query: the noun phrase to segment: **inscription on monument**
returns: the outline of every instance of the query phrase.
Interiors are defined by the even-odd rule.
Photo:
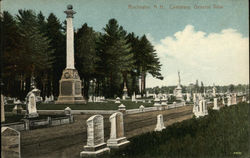
[[[64,81],[62,82],[61,83],[61,94],[64,95],[72,95],[72,82],[68,81]]]
[[[116,120],[117,132],[116,130],[117,134],[116,132],[117,138],[123,137],[124,136],[123,129],[123,117],[121,113],[117,113]]]
[[[104,142],[103,129],[103,122],[99,116],[96,120],[96,122],[94,124],[94,143],[95,145],[100,144]]]
[[[81,93],[81,83],[79,82],[75,82],[75,93],[76,95],[80,95]]]

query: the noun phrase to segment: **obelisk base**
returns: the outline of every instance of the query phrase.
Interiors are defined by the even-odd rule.
[[[54,103],[57,104],[86,104],[86,102],[82,94],[82,83],[76,69],[65,69],[63,72],[59,85],[59,95],[58,100]]]

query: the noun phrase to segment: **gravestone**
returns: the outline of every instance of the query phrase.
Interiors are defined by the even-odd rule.
[[[94,96],[90,95],[88,101],[89,102],[93,102],[93,97]]]
[[[219,108],[217,102],[217,98],[214,98],[214,104],[213,109],[215,110],[219,110]]]
[[[161,104],[160,105],[160,100],[157,96],[154,100],[154,106],[160,106]]]
[[[121,103],[120,100],[120,98],[118,96],[115,101],[115,103]]]
[[[166,106],[167,104],[167,100],[164,96],[161,100],[161,104],[162,106]]]
[[[71,115],[71,108],[70,107],[66,107],[64,110],[65,115]]]
[[[187,94],[186,97],[187,95],[186,101],[188,102],[192,101],[190,99],[190,94],[188,92]]]
[[[232,104],[232,98],[233,97],[229,96],[227,98],[227,106],[231,106]]]
[[[161,114],[160,113],[157,117],[157,124],[155,130],[156,131],[163,131],[161,130],[165,129],[163,118],[163,115]]]
[[[202,112],[204,116],[208,114],[207,106],[207,102],[204,98],[202,102],[203,104],[203,111]]]
[[[196,117],[196,118],[200,118],[199,117],[207,115],[207,109],[206,100],[202,99],[204,100],[197,100],[198,104],[195,108],[196,108],[195,111],[195,113],[194,113]]]
[[[198,106],[196,102],[194,102],[193,107],[193,113],[195,114],[197,111]]]
[[[126,96],[124,94],[122,97],[122,100],[126,100]]]
[[[124,131],[123,114],[121,112],[117,112],[113,114],[112,114],[109,119],[111,124],[110,139],[107,140],[107,146],[111,148],[119,148],[128,144],[130,142],[128,141],[127,140],[125,136],[124,138]]]
[[[99,115],[96,115],[92,116],[86,121],[87,125],[87,144],[88,145],[84,146],[84,152],[83,150],[80,154],[80,157],[86,157],[93,156],[97,156],[110,151],[110,150],[104,142],[104,125],[103,116]]]
[[[222,99],[222,104],[225,105],[225,100],[223,96]]]
[[[193,93],[193,101],[195,104],[196,100],[196,95],[197,94]]]
[[[244,95],[242,98],[242,102],[246,102],[246,97]]]
[[[237,97],[236,93],[232,95],[232,105],[236,105],[237,103]]]
[[[34,89],[28,93],[26,99],[27,97],[26,110],[26,117],[31,118],[39,117],[38,116],[36,105],[36,97],[35,95],[36,89]]]
[[[8,127],[1,127],[1,157],[4,158],[19,158],[21,157],[20,142],[20,132]]]
[[[136,100],[136,98],[135,91],[132,96],[132,102],[135,102]]]
[[[127,112],[126,111],[126,106],[122,104],[118,106],[118,110],[123,113]]]
[[[127,91],[128,91],[126,86],[126,82],[124,82],[123,95],[122,97],[124,101],[126,99],[128,95]]]
[[[142,105],[139,107],[139,111],[141,112],[144,112],[145,107]]]

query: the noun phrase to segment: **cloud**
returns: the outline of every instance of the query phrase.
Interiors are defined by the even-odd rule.
[[[218,85],[239,84],[239,83],[244,84],[249,83],[249,52],[249,37],[243,37],[241,33],[234,29],[225,29],[218,33],[208,33],[201,31],[196,31],[193,25],[187,25],[184,30],[176,32],[173,36],[168,36],[156,43],[153,39],[152,35],[148,34],[149,39],[153,44],[162,64],[162,73],[164,77],[163,81],[156,80],[149,76],[147,82],[147,87],[166,85],[175,85],[177,82],[177,71],[180,70],[182,80],[182,84],[186,85],[190,83],[194,83],[196,79],[203,81],[205,85],[211,85],[214,83]]]

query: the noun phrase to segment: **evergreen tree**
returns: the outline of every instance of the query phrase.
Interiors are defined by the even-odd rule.
[[[99,57],[96,54],[96,45],[97,35],[90,26],[89,28],[88,25],[86,23],[77,31],[75,40],[76,46],[76,53],[75,51],[76,57],[76,67],[78,71],[80,76],[84,82],[84,94],[87,99],[88,95],[88,92],[90,84],[90,80],[94,79],[97,70],[97,62],[99,61]]]
[[[48,92],[49,94],[52,92],[54,96],[58,96],[59,94],[59,81],[61,78],[62,72],[64,68],[65,70],[66,64],[66,41],[65,30],[63,30],[63,27],[58,18],[52,13],[48,16],[47,20],[46,33],[46,34],[50,41],[51,48],[49,49],[54,51],[54,63],[53,63],[51,72],[52,74],[49,80],[48,84],[53,86],[49,86]]]
[[[158,58],[152,45],[148,40],[144,34],[139,40],[138,37],[134,37],[134,34],[130,34],[128,37],[129,41],[134,44],[132,44],[132,49],[134,54],[135,64],[137,74],[141,79],[141,89],[142,90],[141,93],[142,95],[145,94],[146,81],[146,77],[147,73],[151,74],[152,76],[162,80],[163,78],[160,72],[161,68],[161,65]]]
[[[52,56],[53,52],[50,48],[49,40],[48,39],[45,35],[45,34],[40,31],[39,28],[38,20],[34,12],[30,10],[19,10],[19,14],[17,16],[19,31],[22,37],[22,42],[23,48],[22,53],[25,62],[22,64],[26,67],[25,68],[26,77],[31,78],[29,77],[34,76],[36,79],[38,88],[43,89],[41,81],[42,77],[43,79],[49,77],[46,75],[47,71],[51,68],[53,62],[53,58]],[[29,90],[28,87],[27,90]],[[39,77],[36,76],[41,76]]]
[[[101,59],[100,68],[100,70],[103,70],[104,74],[103,74],[106,78],[105,82],[104,80],[104,85],[107,85],[107,87],[105,86],[104,90],[109,97],[113,97],[115,93],[116,94],[121,95],[123,86],[123,82],[126,81],[127,73],[131,71],[133,66],[134,61],[133,58],[133,54],[130,52],[131,48],[130,44],[128,44],[126,37],[126,31],[122,28],[124,27],[119,26],[117,21],[114,19],[110,19],[108,23],[104,29],[104,34],[100,37],[100,41],[98,43],[98,53]]]
[[[5,11],[4,10],[2,18],[1,19],[1,25],[0,33],[2,37],[1,38],[1,59],[2,68],[3,68],[1,73],[3,80],[5,86],[3,91],[5,95],[9,96],[20,97],[24,96],[23,78],[24,76],[23,64],[24,58],[22,54],[23,47],[21,37],[18,31],[18,27],[17,24],[12,15]],[[19,82],[17,79],[19,78],[23,79]]]

